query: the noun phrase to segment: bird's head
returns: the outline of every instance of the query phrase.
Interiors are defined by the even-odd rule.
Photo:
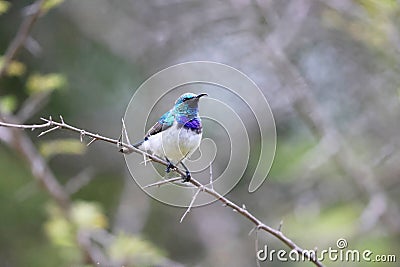
[[[198,110],[198,103],[200,98],[208,95],[205,93],[198,94],[189,93],[185,93],[178,98],[175,103],[174,109],[176,113],[183,114],[188,113],[189,115],[192,113],[197,114]]]

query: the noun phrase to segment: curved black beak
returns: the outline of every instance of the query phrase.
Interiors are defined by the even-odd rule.
[[[202,93],[198,95],[197,94],[196,98],[200,98],[204,96],[208,96],[208,94],[206,93]]]

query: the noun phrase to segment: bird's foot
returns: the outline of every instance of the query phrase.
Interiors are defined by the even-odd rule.
[[[168,162],[168,165],[165,171],[166,173],[170,173],[171,170],[176,168],[175,167],[171,162]]]
[[[183,178],[182,182],[184,182],[182,183],[189,182],[191,178],[191,175],[189,171],[188,172],[187,170],[185,175],[182,175],[182,180]]]

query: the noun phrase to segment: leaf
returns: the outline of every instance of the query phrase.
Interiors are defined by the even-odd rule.
[[[79,141],[80,140],[72,139],[57,139],[59,140],[54,140],[42,142],[39,146],[39,150],[42,155],[46,158],[50,158],[51,157],[59,154],[80,155],[84,154],[86,152],[87,146]]]
[[[66,220],[60,216],[56,217],[54,217],[47,221],[44,226],[45,231],[47,235],[53,244],[60,246],[73,247],[74,245],[75,247],[73,226]]]
[[[42,13],[46,13],[52,9],[58,6],[64,2],[64,0],[46,0],[43,4],[41,10],[42,8]]]
[[[6,73],[9,76],[20,76],[24,74],[26,70],[26,66],[21,62],[14,60],[12,60],[9,64],[7,68]],[[0,57],[0,65],[1,67],[4,63],[4,57]]]
[[[101,206],[94,202],[78,201],[74,203],[74,204],[71,210],[71,217],[75,224],[80,228],[85,228],[94,229],[98,228],[105,229],[108,225],[108,221],[106,217],[102,212]]]
[[[52,73],[44,75],[38,74],[34,74],[29,77],[27,83],[27,87],[29,94],[33,94],[41,92],[51,91],[59,89],[66,85],[66,79],[64,75],[56,73]]]
[[[0,15],[1,15],[7,12],[11,5],[12,4],[8,2],[3,0],[0,0]]]
[[[125,264],[130,264],[134,266],[152,266],[156,265],[161,261],[163,257],[163,253],[151,243],[141,238],[124,234],[119,234],[114,240],[109,249],[109,254],[111,259],[116,262],[122,262]]]
[[[357,0],[357,1],[368,13],[371,17],[382,15],[386,15],[396,10],[398,7],[396,0],[382,0],[378,1],[374,0]]]
[[[15,96],[13,95],[8,95],[0,98],[0,113],[10,114],[14,112],[17,106],[17,100]]]

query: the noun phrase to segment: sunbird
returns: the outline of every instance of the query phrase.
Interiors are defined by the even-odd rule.
[[[172,108],[159,118],[155,124],[146,134],[143,140],[133,145],[135,147],[144,151],[148,151],[152,154],[164,159],[169,163],[165,171],[168,173],[179,164],[183,166],[187,174],[182,177],[184,182],[190,181],[191,177],[190,171],[183,162],[187,158],[199,147],[202,137],[202,125],[198,107],[200,98],[207,95],[205,92],[197,95],[193,93],[185,93],[178,98]]]

